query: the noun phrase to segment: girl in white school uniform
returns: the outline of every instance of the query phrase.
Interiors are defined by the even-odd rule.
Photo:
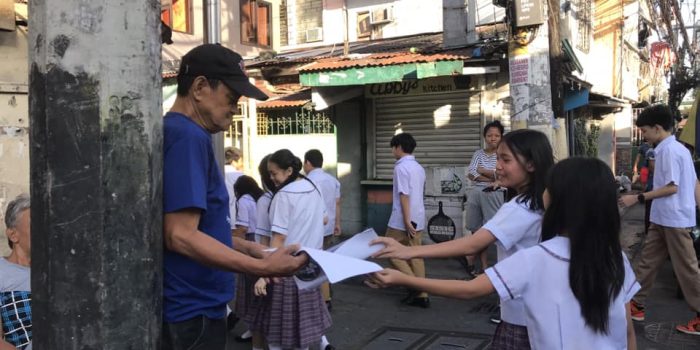
[[[235,223],[236,227],[233,231],[233,236],[250,241],[255,241],[257,207],[256,202],[264,193],[255,180],[251,176],[243,175],[236,180],[233,187],[236,198],[236,214]],[[238,275],[235,302],[235,312],[239,317],[243,317],[248,313],[253,299],[253,286],[258,277],[240,273]],[[236,337],[236,341],[249,341],[252,335],[250,329],[240,336]]]
[[[383,236],[373,242],[387,245],[374,257],[403,259],[424,258],[436,258],[459,257],[478,253],[495,242],[499,262],[520,250],[534,246],[540,242],[543,207],[542,196],[546,174],[554,163],[552,149],[546,136],[541,132],[523,129],[514,131],[504,135],[497,149],[497,158],[496,173],[500,184],[516,194],[511,200],[504,204],[490,220],[470,236],[438,244],[413,247],[404,246],[392,239]],[[504,349],[514,345],[518,349],[529,349],[527,330],[525,325],[526,315],[521,300],[508,300],[501,303],[501,321],[496,330],[492,343],[492,349]]]
[[[469,299],[497,292],[502,301],[519,300],[523,302],[530,345],[535,349],[618,349],[636,349],[636,341],[630,311],[630,301],[640,287],[619,242],[620,219],[617,206],[617,189],[612,172],[602,161],[592,158],[569,158],[555,165],[548,179],[544,199],[545,211],[542,228],[543,243],[520,251],[487,270],[485,274],[470,282],[420,279],[403,275],[397,271],[387,270],[375,274],[376,283],[383,285],[403,285],[450,297]]]
[[[289,150],[284,149],[273,153],[268,162],[269,173],[277,189],[272,199],[270,210],[271,234],[271,247],[278,248],[294,244],[299,244],[304,247],[322,249],[324,230],[324,204],[320,193],[313,183],[300,174],[302,166],[301,160],[293,155]],[[270,301],[267,308],[265,337],[271,350],[288,349],[307,349],[312,345],[320,344],[322,336],[332,323],[319,289],[299,290],[293,278],[287,277],[268,286]]]

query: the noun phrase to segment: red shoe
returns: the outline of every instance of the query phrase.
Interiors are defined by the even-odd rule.
[[[632,299],[630,303],[631,313],[631,319],[635,321],[644,321],[645,319],[645,311],[643,307],[639,304],[633,300]]]
[[[700,335],[700,316],[699,316],[689,321],[687,325],[680,325],[676,326],[676,330],[680,332],[692,335]]]

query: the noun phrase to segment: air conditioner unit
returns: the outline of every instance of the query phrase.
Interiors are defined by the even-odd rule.
[[[379,7],[372,9],[370,19],[370,24],[374,25],[392,22],[393,20],[393,11],[391,6],[384,7]]]
[[[306,42],[313,42],[322,41],[323,39],[323,29],[320,27],[314,27],[316,28],[311,28],[306,30],[305,32],[305,36]]]

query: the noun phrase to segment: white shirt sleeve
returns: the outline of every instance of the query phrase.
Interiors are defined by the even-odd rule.
[[[518,203],[513,199],[503,205],[491,219],[483,227],[491,232],[498,240],[505,250],[510,250],[517,242],[521,240],[523,236],[531,230],[532,226],[537,225],[541,222],[542,217],[538,212],[531,211],[524,207],[525,203]]]
[[[333,179],[335,180],[335,197],[336,199],[340,199],[341,197],[341,192],[340,188],[341,188],[339,181],[337,179]]]
[[[270,206],[270,214],[271,232],[280,233],[278,234],[288,235],[288,232],[292,207],[288,197],[285,193],[281,192],[275,195]]]
[[[241,198],[238,202],[238,208],[237,212],[236,223],[235,221],[236,226],[241,226],[250,227],[250,220],[251,216],[256,214],[251,212],[251,205],[250,201],[245,198]]]
[[[270,222],[269,217],[270,205],[270,201],[267,193],[258,200],[256,207],[256,228],[255,232],[256,234],[269,237],[270,235]]]
[[[530,279],[532,264],[528,264],[527,250],[523,250],[499,262],[492,267],[485,270],[485,273],[493,285],[501,300],[509,300],[522,298],[523,294],[527,287]]]
[[[411,194],[411,190],[410,175],[408,171],[405,167],[398,166],[395,170],[396,170],[396,175],[395,180],[397,183],[397,190],[399,194],[410,195]]]
[[[673,183],[678,186],[680,185],[682,168],[679,158],[680,155],[674,155],[669,152],[665,152],[664,157],[657,157],[655,161],[655,169],[654,176],[657,177],[658,176],[661,181],[661,186],[664,186]]]

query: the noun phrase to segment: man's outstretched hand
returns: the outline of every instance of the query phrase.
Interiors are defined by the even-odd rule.
[[[288,276],[292,275],[301,268],[308,262],[308,255],[305,253],[296,254],[301,247],[297,244],[277,249],[262,260],[262,265],[261,270],[257,275],[267,277],[284,276]]]

